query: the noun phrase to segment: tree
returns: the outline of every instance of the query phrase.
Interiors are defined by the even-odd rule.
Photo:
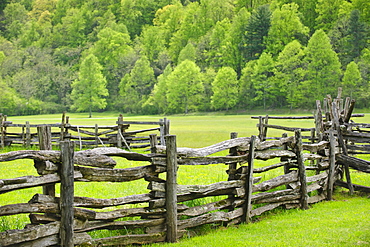
[[[244,108],[248,108],[250,109],[256,105],[255,99],[256,95],[256,91],[253,80],[255,71],[255,68],[258,60],[250,60],[242,70],[241,75],[241,79],[240,77],[239,82],[240,100],[239,98],[240,107]]]
[[[268,33],[269,29],[271,25],[271,12],[268,5],[263,5],[258,7],[253,11],[245,28],[245,32],[243,36],[243,41],[240,47],[243,51],[244,61],[247,61],[257,59],[262,53],[265,48],[264,40]]]
[[[169,63],[165,69],[163,73],[164,74],[159,75],[157,79],[157,83],[155,84],[151,94],[148,99],[145,103],[143,107],[143,108],[147,109],[149,108],[151,113],[165,113],[167,109],[167,104],[168,106],[166,94],[167,94],[168,87],[167,85],[168,77],[172,72],[173,71],[171,66]]]
[[[343,90],[347,95],[348,93],[351,98],[357,98],[356,96],[361,94],[360,92],[365,89],[361,87],[362,85],[362,80],[358,65],[353,61],[348,64],[343,76],[342,81],[342,86]]]
[[[120,87],[125,90],[121,90],[121,95],[123,99],[125,111],[136,112],[140,112],[143,104],[147,101],[149,95],[153,88],[155,80],[154,75],[154,70],[150,67],[150,63],[146,56],[142,56],[139,60],[136,61],[135,65],[130,74],[125,76],[121,83]]]
[[[213,95],[211,98],[211,104],[215,110],[229,110],[237,104],[238,98],[238,84],[237,75],[235,71],[230,67],[222,67],[218,72],[212,84]]]
[[[368,33],[369,29],[369,25],[366,25],[366,23],[362,21],[360,15],[360,11],[356,9],[351,12],[348,23],[348,41],[346,46],[347,48],[347,54],[349,57],[347,61],[351,61],[356,58],[357,58],[361,55],[361,51],[368,45],[367,42],[369,37],[370,37]]]
[[[276,62],[275,69],[275,82],[277,87],[280,88],[280,96],[285,98],[287,102],[291,108],[298,107],[304,107],[301,103],[305,96],[302,93],[302,83],[304,76],[304,65],[303,60],[304,54],[302,46],[296,39],[285,46],[283,50],[279,55]]]
[[[273,82],[274,68],[275,65],[273,60],[271,54],[266,53],[262,53],[255,66],[253,75],[252,80],[255,90],[256,96],[254,99],[258,105],[262,105],[265,110],[268,104],[272,106],[276,104],[276,97],[275,93],[276,93]]]
[[[196,56],[196,52],[195,48],[192,43],[189,42],[181,51],[179,54],[178,60],[178,64],[186,60],[189,60],[195,62]]]
[[[316,19],[316,30],[321,29],[325,31],[328,31],[333,27],[339,16],[339,12],[340,8],[343,3],[344,0],[318,0],[316,7],[317,18]]]
[[[193,61],[185,60],[174,69],[172,73],[168,76],[167,81],[167,85],[168,89],[167,91],[168,113],[180,113],[182,112],[186,114],[190,111],[196,111],[199,107],[201,103],[201,98],[204,90],[203,85],[201,80],[201,76],[200,69]]]
[[[6,37],[11,40],[17,38],[21,33],[23,25],[27,22],[28,17],[27,16],[27,11],[23,5],[19,3],[10,3],[5,7],[4,12],[4,19],[3,21],[5,25],[5,37]]]
[[[297,40],[305,44],[308,38],[309,29],[303,25],[300,19],[298,9],[298,5],[294,3],[290,4],[285,4],[280,8],[275,9],[273,13],[272,12],[271,25],[265,42],[266,44],[266,50],[274,56],[277,56],[283,49],[287,44],[294,40]]]
[[[105,78],[102,73],[102,67],[99,63],[97,57],[91,54],[84,58],[81,64],[80,69],[78,76],[78,79],[73,82],[72,87],[72,92],[71,96],[73,101],[73,107],[78,111],[83,111],[88,110],[90,119],[92,116],[92,111],[95,110],[104,109],[107,105],[105,96],[106,98],[108,95],[108,91],[106,87],[107,83]]]
[[[310,106],[313,104],[312,99],[322,99],[328,94],[335,95],[341,75],[341,66],[337,54],[333,50],[328,37],[323,30],[317,30],[312,36],[305,51],[305,56],[304,60],[305,66],[305,76],[302,85],[305,89],[304,94],[306,97],[306,106]]]

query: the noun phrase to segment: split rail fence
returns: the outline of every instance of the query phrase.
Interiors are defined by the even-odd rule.
[[[293,132],[299,130],[306,133],[308,132],[311,134],[302,137],[308,143],[314,143],[329,139],[329,131],[332,130],[339,143],[340,153],[336,156],[338,165],[339,163],[345,172],[347,183],[337,180],[336,185],[348,188],[351,194],[355,191],[370,192],[370,187],[360,185],[352,184],[350,174],[350,168],[361,172],[370,173],[370,161],[355,157],[352,155],[365,155],[370,154],[370,124],[366,123],[357,123],[352,120],[353,117],[364,117],[364,114],[352,114],[355,106],[355,100],[348,97],[345,100],[341,98],[341,90],[339,87],[337,97],[334,99],[329,95],[323,100],[324,110],[321,106],[321,101],[317,100],[316,105],[317,109],[314,116],[293,117],[275,116],[254,116],[253,119],[259,119],[257,126],[259,133],[259,138],[263,140],[280,139],[280,137],[267,137],[268,129],[276,129]],[[315,127],[310,128],[292,127],[273,125],[269,123],[269,119],[292,119],[296,120],[315,119]]]
[[[249,222],[263,213],[278,207],[308,209],[308,204],[331,198],[334,182],[341,178],[341,169],[336,163],[337,143],[332,130],[330,134],[330,140],[312,144],[302,144],[301,132],[297,130],[293,136],[270,141],[260,141],[257,136],[237,138],[237,133],[232,133],[231,139],[208,147],[195,149],[176,147],[176,136],[166,135],[166,146],[158,145],[156,135],[151,136],[151,154],[135,153],[112,147],[74,152],[74,142],[66,141],[61,142],[61,151],[44,150],[36,151],[16,151],[0,154],[0,162],[26,158],[33,159],[39,175],[0,180],[0,194],[31,187],[43,186],[43,194],[35,194],[29,202],[0,206],[0,216],[23,214],[30,214],[30,224],[22,230],[11,230],[0,233],[0,246],[50,246],[54,245],[71,246],[84,243],[88,243],[94,246],[108,246],[149,243],[166,241],[174,242],[192,228],[205,224],[237,224],[241,222]],[[128,182],[141,179],[148,182],[149,193],[145,194],[123,196],[119,194],[117,198],[101,199],[74,196],[74,186],[79,186],[74,182],[86,182],[100,181],[116,183]],[[196,171],[197,167],[212,164],[225,164],[225,170],[228,174],[228,180],[206,185],[177,185],[177,170],[184,166],[192,166]],[[130,233],[125,235],[96,239],[92,239],[86,232],[104,229],[121,229],[132,230],[141,228],[145,233],[138,234]],[[133,168],[115,169],[114,155],[133,161],[147,161],[147,165]],[[205,204],[187,207],[186,202],[200,198],[209,198]],[[261,167],[254,167],[254,160],[271,160],[272,165]],[[277,176],[263,181],[260,175],[267,174],[273,170],[278,171]],[[55,197],[55,183],[60,183],[60,197]],[[229,155],[219,156],[211,155],[229,149]],[[51,134],[44,130],[45,142]],[[306,160],[315,161],[307,166]],[[105,211],[95,211],[102,207]],[[136,207],[126,207],[132,204]],[[50,147],[42,145],[46,149]]]
[[[60,141],[74,141],[82,150],[82,147],[89,147],[108,146],[121,147],[127,149],[141,149],[150,147],[150,143],[149,134],[157,134],[160,142],[164,144],[164,136],[169,133],[169,126],[170,122],[165,118],[158,121],[124,121],[122,115],[119,116],[115,125],[105,126],[100,126],[96,124],[92,126],[82,125],[74,125],[69,122],[69,117],[63,114],[61,123],[51,124],[30,124],[28,121],[23,124],[17,124],[7,120],[7,116],[0,113],[0,147],[4,148],[5,146],[16,145],[21,145],[25,147],[29,147],[33,145],[39,145],[39,141],[37,127],[44,126],[49,126],[52,128],[51,139],[53,145],[59,145]]]

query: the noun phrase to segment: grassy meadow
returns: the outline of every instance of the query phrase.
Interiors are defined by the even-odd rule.
[[[316,204],[309,211],[293,210],[285,211],[279,210],[275,213],[264,215],[258,223],[229,228],[213,229],[209,226],[199,230],[195,235],[199,235],[202,231],[206,231],[208,235],[184,240],[177,244],[168,244],[164,246],[250,246],[329,246],[329,242],[336,246],[370,245],[370,224],[367,219],[370,214],[370,206],[369,199],[358,194],[353,197],[346,196],[345,190],[338,189],[334,197],[335,201]],[[141,121],[157,121],[161,118],[166,117],[170,120],[170,133],[177,136],[177,146],[198,148],[208,146],[229,139],[231,132],[237,132],[239,137],[258,135],[257,125],[258,119],[251,119],[251,115],[223,115],[212,114],[208,115],[144,116],[124,116],[124,120]],[[75,187],[75,195],[99,198],[112,198],[135,194],[147,193],[147,182],[140,180],[135,182],[125,183],[78,183]],[[212,165],[195,167],[185,166],[180,167],[178,177],[178,184],[208,184],[227,180],[226,165]],[[19,160],[0,164],[0,179],[17,177],[29,175],[37,175],[32,160]],[[74,125],[114,125],[118,117],[118,113],[94,113],[92,118],[88,118],[88,113],[79,114],[67,114],[70,123]],[[10,204],[27,202],[34,194],[43,192],[41,188],[31,188],[4,194],[0,194],[0,206]],[[15,123],[24,123],[28,120],[31,124],[56,123],[61,122],[61,114],[48,115],[8,117],[8,121]],[[23,228],[28,222],[28,216],[24,215],[20,217],[9,216],[0,217],[0,232],[9,229]],[[278,120],[270,119],[271,124],[293,127],[314,127],[313,119],[305,120]],[[370,176],[352,170],[352,179],[353,183],[370,186]],[[117,157],[117,168],[133,167],[146,164],[133,163]],[[355,118],[354,122],[370,123],[370,114],[362,118]],[[274,130],[268,130],[268,136],[280,136],[284,131]],[[283,173],[282,169],[268,174],[263,180]],[[105,237],[107,232],[93,232],[93,237]],[[258,161],[255,166],[268,166],[267,162]],[[140,128],[132,125],[129,130]],[[13,150],[9,148],[1,152]],[[339,241],[335,241],[338,237]]]

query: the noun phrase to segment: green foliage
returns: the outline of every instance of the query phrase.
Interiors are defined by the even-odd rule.
[[[38,111],[74,111],[71,100],[72,82],[76,79],[85,58],[92,53],[102,67],[101,72],[107,82],[106,110],[122,109],[142,113],[179,112],[168,101],[169,84],[164,85],[166,75],[162,76],[169,64],[173,71],[188,59],[200,68],[199,74],[205,90],[200,93],[202,100],[191,110],[207,111],[214,110],[211,105],[213,92],[212,83],[218,71],[227,66],[236,72],[239,90],[238,101],[229,109],[236,110],[260,106],[269,107],[312,108],[302,99],[303,95],[311,102],[335,91],[348,64],[354,61],[358,65],[361,79],[357,84],[365,88],[369,81],[369,60],[362,55],[369,48],[370,2],[365,0],[236,0],[198,0],[194,1],[164,0],[155,1],[141,0],[100,1],[56,0],[16,0],[0,2],[0,50],[6,55],[0,70],[1,78],[10,92],[15,92],[20,101],[36,100]],[[331,47],[327,46],[324,52],[328,52],[328,58],[320,58],[319,52],[314,54],[314,46],[308,43],[320,29],[330,38]],[[260,74],[253,71],[263,53],[270,54],[272,58],[267,81],[261,84]],[[154,73],[148,88],[153,91],[138,91],[132,80],[136,77],[145,77],[150,69]],[[358,106],[366,107],[369,101],[367,90],[354,94]],[[131,75],[136,64],[144,55],[150,63],[148,68]],[[10,111],[21,113],[16,103],[6,108]],[[333,57],[338,57],[341,64],[339,72],[336,66]],[[121,100],[123,95],[131,102],[129,106]],[[329,42],[326,37],[318,47]],[[161,101],[153,95],[162,95]],[[257,63],[249,62],[256,59]]]
[[[323,30],[317,30],[312,36],[305,51],[305,56],[304,61],[306,68],[304,81],[302,83],[304,89],[304,93],[306,101],[301,103],[308,104],[314,104],[311,99],[314,98],[324,98],[328,94],[335,95],[342,72],[341,71],[341,66],[337,54],[332,49],[329,38]]]
[[[245,60],[246,61],[257,59],[261,55],[265,48],[264,40],[268,33],[271,25],[271,12],[268,5],[263,5],[258,7],[252,13],[246,26],[245,33],[243,37],[243,43],[241,46]]]
[[[300,19],[298,9],[298,5],[294,3],[289,4],[285,4],[280,8],[275,9],[272,14],[271,21],[271,26],[268,35],[266,39],[266,50],[275,56],[284,49],[287,44],[294,40],[297,40],[304,44],[307,40],[309,29],[303,25]]]
[[[235,106],[237,102],[238,96],[238,84],[236,72],[232,68],[228,67],[222,67],[218,72],[212,84],[213,94],[211,98],[211,102],[214,109],[219,110],[227,110]]]
[[[168,88],[166,96],[167,96],[168,108],[169,113],[186,113],[193,111],[197,111],[201,103],[201,97],[204,90],[201,78],[200,68],[194,62],[189,60],[185,60],[176,67],[171,74],[167,77],[167,86]]]
[[[108,96],[108,91],[106,87],[107,82],[101,71],[102,67],[99,63],[97,58],[93,54],[89,54],[83,61],[80,68],[78,79],[73,82],[72,87],[72,92],[71,96],[73,101],[73,107],[78,111],[84,111],[89,110],[90,114],[90,118],[93,110],[98,110],[106,108],[106,101],[105,97]]]

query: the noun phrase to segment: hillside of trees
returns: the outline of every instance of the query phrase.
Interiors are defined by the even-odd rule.
[[[339,86],[343,88],[344,96],[356,99],[356,108],[370,108],[370,0],[153,0],[1,0],[0,7],[0,112],[10,115],[52,113],[67,111],[97,111],[112,110],[127,113],[150,114],[163,114],[186,113],[196,111],[212,111],[284,108],[314,108],[315,99],[321,99],[330,92],[334,97]]]

